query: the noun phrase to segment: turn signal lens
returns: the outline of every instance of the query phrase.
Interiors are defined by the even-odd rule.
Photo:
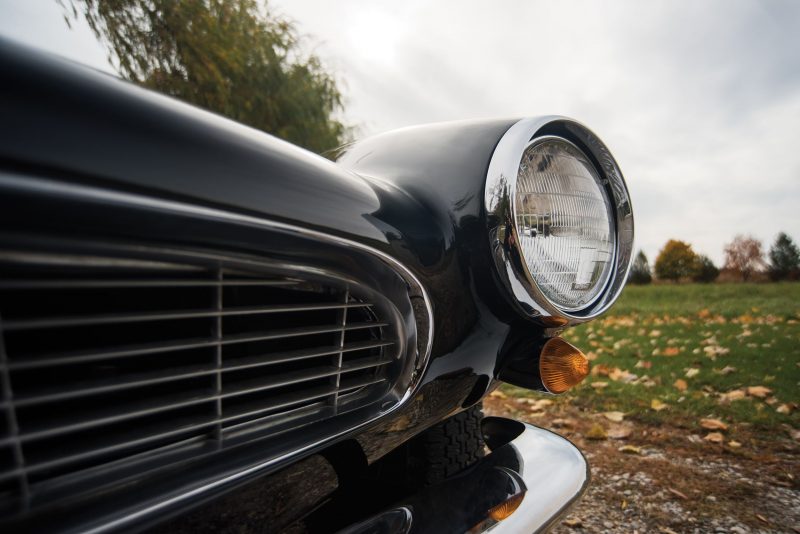
[[[488,513],[489,517],[494,520],[499,522],[507,518],[515,512],[522,502],[525,493],[520,493],[515,495],[504,502],[491,508]]]
[[[544,345],[541,352],[539,363],[541,380],[549,392],[559,394],[564,392],[584,380],[589,375],[589,362],[585,355],[578,349],[562,339],[556,337],[548,340]]]

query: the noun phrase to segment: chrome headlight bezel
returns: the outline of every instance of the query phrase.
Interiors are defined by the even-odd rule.
[[[632,260],[634,229],[630,195],[619,167],[607,148],[594,133],[576,121],[560,117],[543,117],[519,120],[501,138],[490,160],[485,189],[485,204],[491,251],[501,284],[517,306],[526,316],[541,320],[546,326],[559,326],[584,322],[600,315],[614,303],[624,286]],[[563,308],[546,297],[529,271],[517,238],[515,204],[518,171],[525,149],[545,138],[560,138],[575,146],[588,157],[601,179],[602,188],[611,209],[615,233],[614,256],[611,273],[603,288],[586,307],[576,310]]]

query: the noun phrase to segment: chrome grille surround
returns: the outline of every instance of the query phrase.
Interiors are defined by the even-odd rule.
[[[120,309],[107,313],[70,314],[57,309],[0,317],[5,340],[12,336],[11,351],[3,350],[0,374],[2,380],[0,482],[4,506],[0,524],[50,527],[48,509],[84,528],[87,520],[102,530],[139,524],[158,510],[173,510],[282,465],[397,409],[411,397],[427,365],[432,333],[430,300],[416,278],[392,257],[358,243],[280,223],[179,203],[44,180],[22,179],[0,173],[0,188],[11,184],[27,193],[48,194],[104,209],[197,222],[197,233],[223,224],[256,234],[277,253],[256,256],[216,249],[102,242],[45,240],[40,234],[0,234],[0,256],[4,265],[38,265],[49,275],[35,275],[25,269],[7,272],[0,291],[52,291],[203,291],[205,300],[153,309]],[[24,429],[16,413],[15,374],[41,372],[56,363],[75,366],[114,360],[161,357],[166,353],[196,354],[214,352],[213,365],[177,359],[178,376],[157,378],[144,373],[112,383],[80,384],[95,396],[144,387],[163,395],[163,387],[176,381],[203,381],[205,391],[170,407],[180,410],[186,424],[151,435],[158,448],[127,448],[131,454],[95,456],[99,448],[89,448],[66,457],[42,447],[29,459],[44,460],[31,472],[25,454],[25,440],[55,438],[55,433],[40,433],[20,439],[33,420],[28,412]],[[207,337],[179,336],[157,353],[154,340],[110,351],[105,348],[40,353],[20,359],[15,337],[49,329],[89,329],[98,333],[155,323],[206,325]],[[285,411],[265,413],[240,400],[315,380],[312,394],[283,397]],[[288,317],[293,314],[328,314],[326,321],[299,328],[282,327],[248,334],[247,322],[260,318]],[[251,344],[306,340],[313,336],[331,336],[326,343],[270,352],[269,361],[260,361],[261,353],[227,353]],[[33,388],[27,380],[28,409],[45,400],[63,406],[81,397],[68,387]],[[226,292],[263,288],[307,297],[279,301],[249,302],[227,299]],[[253,369],[275,368],[300,361],[312,362],[309,368],[285,368],[274,377],[252,376]],[[116,417],[100,420],[92,415],[91,424],[79,428],[88,431],[112,423]],[[94,279],[81,269],[106,271]],[[136,434],[138,426],[114,429]],[[111,444],[103,453],[124,451]],[[154,412],[143,412],[129,418],[154,416]],[[339,259],[330,261],[329,251],[338,251]],[[72,265],[72,275],[64,276],[65,265]],[[299,255],[288,242],[300,246]],[[57,528],[69,529],[69,521]],[[44,457],[54,455],[56,464]]]

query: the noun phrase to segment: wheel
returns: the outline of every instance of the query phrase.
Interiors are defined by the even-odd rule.
[[[415,470],[422,485],[430,485],[438,483],[470,466],[484,456],[484,443],[481,432],[482,408],[480,403],[426,430],[415,439],[412,448],[416,465]]]

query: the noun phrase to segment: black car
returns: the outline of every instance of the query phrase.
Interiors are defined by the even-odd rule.
[[[586,460],[569,441],[548,431],[513,420],[481,416],[480,401],[503,381],[548,393],[564,392],[588,374],[587,358],[557,336],[566,328],[595,318],[613,303],[626,281],[633,238],[632,206],[620,170],[602,141],[580,123],[559,117],[444,123],[394,131],[343,147],[333,162],[249,128],[81,66],[6,41],[0,42],[0,221],[0,527],[5,532],[203,531],[268,532],[528,532],[546,529],[580,496],[589,481]]]

